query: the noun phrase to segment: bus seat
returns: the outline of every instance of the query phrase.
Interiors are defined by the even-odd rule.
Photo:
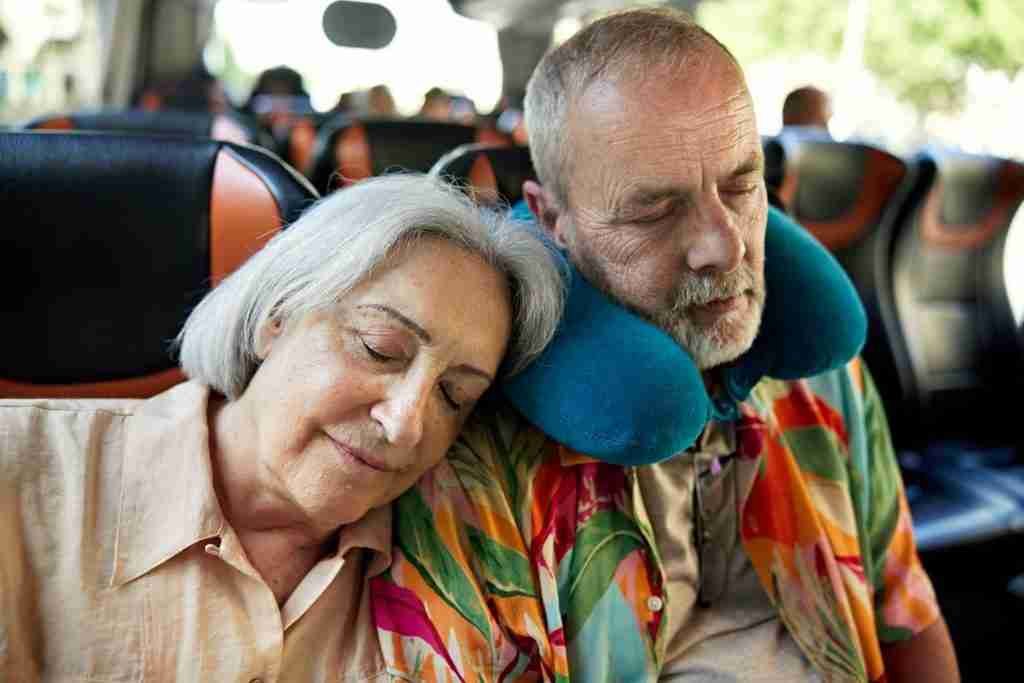
[[[472,143],[458,147],[441,158],[430,171],[431,175],[445,177],[466,186],[476,201],[489,207],[500,204],[513,205],[521,199],[523,181],[536,178],[528,147],[522,146],[495,147],[487,144]]]
[[[307,181],[263,149],[207,139],[99,133],[19,132],[0,132],[0,208],[5,216],[4,263],[0,278],[8,294],[2,311],[8,331],[0,358],[0,397],[143,397],[155,394],[183,379],[167,349],[194,303],[317,197]]]
[[[919,441],[952,438],[993,443],[1023,442],[1017,422],[1017,406],[1024,391],[1024,346],[1021,317],[1024,310],[1024,282],[1018,274],[1024,269],[1024,254],[1010,246],[1024,234],[1024,164],[994,157],[959,154],[924,155],[936,167],[936,181],[897,242],[894,257],[895,300],[908,347],[920,424]]]
[[[894,297],[907,344],[914,382],[912,431],[908,433],[913,450],[901,457],[908,489],[922,493],[920,502],[911,501],[918,538],[940,547],[1014,533],[1024,529],[1024,464],[1021,460],[1023,440],[1016,424],[1016,407],[1024,390],[1024,346],[1021,321],[1024,316],[1024,283],[1018,274],[1024,261],[1024,164],[994,157],[957,154],[921,154],[918,163],[932,168],[935,178],[923,202],[918,205],[897,238],[894,253]],[[944,491],[928,491],[938,483]]]
[[[30,130],[96,131],[206,137],[229,142],[255,144],[271,149],[274,141],[255,123],[238,113],[222,114],[194,111],[160,110],[101,110],[43,117],[30,121],[25,127]]]
[[[881,149],[866,144],[843,142],[794,131],[785,131],[776,138],[783,148],[785,169],[779,180],[779,195],[793,216],[823,243],[835,256],[850,276],[864,304],[868,317],[868,336],[863,355],[875,379],[893,423],[895,439],[900,440],[905,397],[913,391],[908,357],[902,329],[898,323],[892,291],[892,249],[896,234],[902,227],[910,210],[920,199],[929,180],[916,166]]]
[[[317,145],[307,175],[318,190],[325,193],[359,180],[397,170],[428,172],[437,160],[451,150],[461,145],[478,141],[481,133],[477,127],[456,123],[419,120],[355,119],[344,116],[323,125],[318,134]]]
[[[785,151],[781,142],[774,136],[762,136],[761,140],[765,163],[764,176],[767,189],[777,196],[783,183],[785,171]]]

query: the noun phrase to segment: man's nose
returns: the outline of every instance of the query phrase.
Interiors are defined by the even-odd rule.
[[[694,272],[711,271],[728,273],[738,268],[745,255],[746,247],[735,216],[721,201],[718,196],[702,198],[695,216],[695,225],[688,227],[696,232],[691,234],[685,257],[688,268]]]
[[[402,448],[414,448],[422,438],[430,394],[432,385],[423,379],[406,378],[391,385],[383,399],[371,408],[371,415],[383,428],[388,444]]]

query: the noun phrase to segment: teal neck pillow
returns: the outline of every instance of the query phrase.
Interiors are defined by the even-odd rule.
[[[748,352],[720,370],[721,395],[711,398],[691,357],[665,332],[623,308],[588,283],[573,267],[569,267],[569,291],[565,314],[555,338],[531,366],[501,383],[500,390],[523,416],[555,440],[576,451],[607,462],[628,466],[660,462],[692,446],[710,419],[729,420],[738,418],[738,406],[762,378],[800,379],[838,368],[859,354],[866,336],[866,315],[852,283],[831,254],[783,212],[769,208],[765,248],[766,300],[759,333]],[[513,217],[534,220],[522,202],[513,209]]]

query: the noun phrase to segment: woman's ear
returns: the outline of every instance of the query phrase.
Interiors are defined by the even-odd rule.
[[[256,347],[256,355],[260,361],[264,361],[269,354],[275,341],[282,335],[284,327],[283,319],[279,316],[275,315],[267,319],[265,323],[261,326],[257,334]]]

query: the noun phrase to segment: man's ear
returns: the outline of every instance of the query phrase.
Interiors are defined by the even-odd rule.
[[[559,247],[564,248],[568,246],[564,228],[564,221],[560,221],[561,213],[554,198],[548,190],[537,182],[532,180],[526,180],[523,184],[523,196],[529,208],[545,231]]]
[[[264,361],[269,354],[275,341],[283,334],[284,325],[280,316],[272,316],[263,324],[257,334],[256,345],[256,353],[257,357],[260,361]]]

